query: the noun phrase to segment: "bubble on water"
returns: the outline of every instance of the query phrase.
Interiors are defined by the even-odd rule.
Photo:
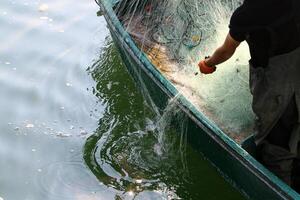
[[[36,149],[31,149],[32,152],[36,152]]]
[[[133,191],[129,191],[128,194],[130,196],[134,196],[134,192]]]
[[[15,131],[19,131],[20,128],[19,127],[15,127],[14,129]]]
[[[30,123],[26,125],[26,128],[34,128],[34,124],[30,124]]]
[[[55,135],[58,137],[70,137],[71,135],[72,134],[62,133],[64,132],[59,132]]]
[[[80,135],[87,135],[89,133],[87,131],[83,130],[81,130],[80,133]]]
[[[74,126],[72,124],[69,129],[72,130],[74,129]]]
[[[144,181],[141,179],[136,179],[135,182],[139,184],[140,184]]]
[[[39,168],[37,171],[40,172],[42,172],[42,169]]]
[[[64,110],[66,108],[62,106],[61,105],[60,110]]]
[[[62,29],[58,30],[58,32],[62,33],[66,32]]]
[[[157,155],[161,156],[163,153],[162,148],[159,144],[155,144],[154,147],[154,151]]]
[[[42,4],[38,6],[40,7],[37,9],[41,12],[46,12],[49,8],[50,7],[46,4]]]
[[[43,20],[48,20],[48,17],[46,16],[41,16],[40,19]]]
[[[6,65],[10,65],[12,63],[8,62],[5,62]]]
[[[110,81],[107,85],[107,89],[110,90],[111,90],[112,86],[112,83]]]
[[[70,152],[73,153],[74,151],[74,149],[70,149]]]
[[[72,84],[68,82],[66,84],[67,87],[72,87]]]

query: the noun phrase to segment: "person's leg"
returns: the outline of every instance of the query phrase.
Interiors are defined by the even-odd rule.
[[[290,138],[294,128],[297,123],[298,116],[295,98],[292,98],[292,100],[289,104],[286,110],[278,122],[271,131],[265,140],[258,148],[258,157],[261,162],[271,171],[288,184],[291,185],[292,183],[291,177],[292,177],[293,162],[296,156],[296,155],[290,152],[289,145]]]
[[[298,144],[298,155],[296,159],[295,159],[293,163],[292,178],[292,188],[298,192],[299,194],[300,192],[300,148]]]

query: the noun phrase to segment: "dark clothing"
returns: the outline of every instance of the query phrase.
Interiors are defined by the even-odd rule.
[[[253,95],[253,101],[252,106],[257,118],[257,122],[255,138],[258,149],[258,160],[279,177],[288,184],[294,186],[297,191],[300,192],[300,148],[299,144],[300,138],[300,116],[299,118],[300,109],[300,47],[289,53],[273,57],[269,61],[269,65],[264,68],[261,67],[255,68],[251,66],[250,71],[250,88]]]
[[[262,162],[264,165],[270,169],[284,181],[290,185],[294,182],[299,183],[300,175],[298,171],[300,162],[297,158],[300,156],[299,152],[291,152],[289,147],[290,141],[292,137],[293,130],[297,125],[299,120],[298,116],[296,99],[294,95],[285,111],[281,117],[278,122],[270,132],[263,142],[258,147],[258,160]],[[293,175],[296,171],[299,175]],[[296,189],[300,187],[298,185]]]
[[[250,63],[256,67],[264,67],[268,65],[269,58],[290,52],[300,46],[300,32],[297,26],[297,20],[296,12],[293,11],[294,6],[292,0],[260,0],[257,4],[256,0],[246,0],[242,6],[241,6],[234,12],[230,22],[230,35],[237,41],[241,42],[246,40],[250,49],[251,58]],[[296,1],[300,0],[293,0]]]
[[[300,41],[299,19],[300,5],[299,0],[245,0],[244,4],[235,11],[231,19],[230,26],[230,35],[236,40],[240,42],[246,40],[249,45],[251,57],[250,64],[250,89],[253,96],[252,108],[257,117],[255,140],[258,147],[258,159],[268,168],[289,185],[300,186],[300,147],[299,145],[300,137]],[[299,193],[300,188],[296,188]],[[299,7],[296,8],[296,3]]]

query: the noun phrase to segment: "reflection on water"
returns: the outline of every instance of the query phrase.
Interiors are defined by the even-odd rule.
[[[79,199],[84,200],[104,198],[112,199],[114,195],[106,192],[107,188],[103,187],[82,161],[82,147],[86,139],[96,128],[105,108],[93,94],[91,90],[95,83],[93,79],[86,73],[86,69],[93,61],[108,34],[105,24],[104,19],[96,17],[97,7],[94,3],[87,1],[76,2],[68,0],[61,1],[57,0],[35,0],[29,1],[9,0],[0,2],[0,95],[0,128],[1,132],[0,141],[0,197],[6,200],[35,200],[46,199],[57,200],[68,199],[75,200]]]
[[[90,1],[52,0],[35,0],[29,1],[12,0],[0,2],[0,95],[0,134],[0,199],[9,200],[69,200],[172,199],[241,199],[240,195],[231,188],[199,154],[194,151],[185,143],[183,130],[182,139],[175,132],[167,119],[169,115],[176,115],[176,110],[171,110],[162,121],[146,103],[123,66],[116,50],[112,44],[104,19],[96,17],[97,5]]]
[[[99,181],[108,186],[115,189],[116,194],[115,199],[217,199],[226,197],[233,199],[241,199],[241,196],[230,187],[212,168],[205,159],[196,152],[186,143],[185,136],[186,137],[184,120],[172,102],[171,102],[163,116],[159,116],[151,106],[145,102],[143,97],[136,87],[122,64],[117,52],[111,41],[108,41],[98,62],[91,66],[88,71],[97,83],[93,91],[98,98],[104,99],[102,103],[107,106],[102,117],[99,122],[99,126],[95,133],[88,138],[84,148],[84,158],[87,165],[98,179]],[[171,118],[179,118],[182,123],[175,126]],[[217,186],[221,193],[216,194],[215,189]],[[183,132],[178,135],[178,128]]]

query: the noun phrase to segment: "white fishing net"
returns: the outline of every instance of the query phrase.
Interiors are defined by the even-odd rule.
[[[134,39],[138,45],[151,61],[178,89],[183,94],[213,121],[217,124],[229,135],[237,141],[241,141],[245,137],[252,133],[254,121],[254,115],[251,108],[251,96],[248,83],[248,61],[250,57],[247,45],[243,43],[238,49],[234,57],[225,63],[218,66],[217,72],[210,75],[205,75],[199,74],[197,66],[198,62],[206,56],[212,54],[215,49],[222,44],[228,32],[228,27],[230,18],[234,10],[241,4],[241,0],[121,0],[116,5],[115,9],[119,18],[128,32]]]

